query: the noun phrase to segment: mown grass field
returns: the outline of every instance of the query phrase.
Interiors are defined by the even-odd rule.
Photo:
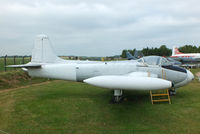
[[[150,134],[148,133],[157,134],[200,134],[200,83],[196,80],[191,83],[179,89],[176,96],[171,97],[172,101],[171,105],[165,103],[161,104],[152,105],[150,101],[149,91],[125,91],[124,94],[127,100],[119,104],[110,104],[109,101],[113,95],[112,91],[106,89],[94,87],[83,83],[64,81],[53,81],[39,85],[34,85],[24,88],[1,90],[0,93],[0,129],[11,134]],[[197,72],[200,70],[192,70]]]

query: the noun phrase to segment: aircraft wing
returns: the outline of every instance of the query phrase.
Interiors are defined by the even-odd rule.
[[[26,64],[18,65],[9,65],[6,67],[19,68],[41,68],[42,64],[30,63]]]
[[[150,74],[147,72],[135,72],[125,75],[108,75],[98,76],[87,79],[84,80],[84,82],[95,86],[100,87],[112,89],[118,89],[135,90],[155,90],[171,88],[172,86],[172,82],[170,81],[159,78],[158,79],[156,74]]]

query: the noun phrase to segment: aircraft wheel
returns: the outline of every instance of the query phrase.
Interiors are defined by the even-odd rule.
[[[171,88],[169,91],[169,95],[171,96],[175,96],[176,94],[176,90],[174,89],[172,90]]]
[[[122,102],[124,98],[123,96],[114,96],[110,102],[112,104],[118,104]]]
[[[120,103],[123,99],[122,93],[123,95],[122,90],[114,90],[114,95],[112,100],[111,101],[112,104],[116,103]]]

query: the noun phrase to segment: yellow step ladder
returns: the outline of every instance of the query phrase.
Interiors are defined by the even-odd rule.
[[[153,105],[155,102],[169,102],[167,103],[171,104],[171,102],[168,89],[163,89],[165,90],[160,90],[152,91],[150,90],[151,101]]]
[[[162,90],[153,90],[155,91],[150,90],[151,101],[153,105],[155,102],[169,102],[167,103],[171,104],[170,95],[169,94],[169,90],[168,89],[164,89]],[[162,68],[162,78],[165,79],[166,79],[166,73]],[[150,73],[148,73],[148,76],[150,76]]]

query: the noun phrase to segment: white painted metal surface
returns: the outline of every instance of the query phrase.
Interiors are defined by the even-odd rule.
[[[136,90],[154,90],[170,88],[172,87],[172,83],[170,81],[162,79],[155,78],[149,77],[140,77],[122,76],[116,76],[112,75],[114,76],[99,76],[91,78],[84,80],[84,82],[95,86],[112,89],[119,89]]]
[[[71,63],[67,64],[47,64],[42,66],[42,68],[38,69],[28,69],[28,72],[30,76],[39,77],[53,78],[58,79],[69,80],[76,81],[76,65],[74,64],[70,64]]]
[[[35,39],[35,43],[34,48],[32,52],[32,60],[30,60],[34,63],[53,63],[61,61],[62,61],[64,60],[56,56],[51,47],[48,36],[43,34],[39,35],[37,35]]]
[[[180,87],[185,85],[192,81],[194,79],[194,75],[188,70],[187,71],[187,77],[185,78],[186,79],[174,85],[176,87],[174,88],[179,87]]]

